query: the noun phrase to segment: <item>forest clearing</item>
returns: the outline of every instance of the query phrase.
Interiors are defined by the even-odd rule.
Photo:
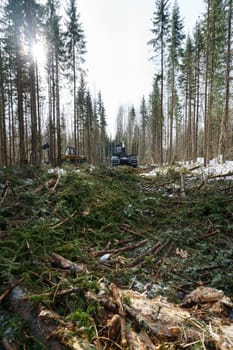
[[[232,66],[233,0],[146,0],[102,1],[82,0],[1,0],[0,5],[0,350],[186,350],[233,350],[233,161]],[[193,21],[193,28],[186,28],[182,12],[188,4],[187,22]],[[197,16],[194,24],[194,4]]]
[[[150,167],[146,169],[125,167],[91,167],[86,164],[79,168],[73,167],[51,170],[33,167],[0,169],[1,196],[0,203],[0,272],[0,349],[25,349],[153,349],[206,349],[229,350],[233,348],[233,290],[232,269],[233,247],[232,235],[233,195],[232,170],[228,169],[225,173],[218,174],[210,169],[208,174],[197,164],[187,167],[180,165],[169,167]]]

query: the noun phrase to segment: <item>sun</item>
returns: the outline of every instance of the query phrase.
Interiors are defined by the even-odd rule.
[[[32,50],[34,59],[39,63],[45,63],[46,59],[45,47],[42,42],[38,41],[39,42],[36,42],[33,46]]]

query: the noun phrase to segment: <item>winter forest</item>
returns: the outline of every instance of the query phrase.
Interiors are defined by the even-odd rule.
[[[77,1],[67,0],[65,4],[56,0],[47,0],[46,3],[38,0],[1,0],[0,16],[0,167],[22,166],[26,163],[37,165],[47,160],[53,165],[59,165],[66,145],[73,145],[78,153],[86,155],[89,163],[96,164],[107,163],[116,143],[123,141],[129,152],[137,154],[140,163],[171,164],[176,161],[194,161],[199,157],[204,157],[206,165],[214,156],[223,161],[232,158],[233,143],[232,132],[233,121],[232,114],[232,17],[233,13],[232,0],[205,0],[205,13],[198,20],[191,34],[185,33],[183,20],[180,14],[180,9],[176,1],[171,5],[171,0],[155,0],[152,15],[151,39],[147,44],[153,49],[153,57],[147,57],[153,60],[154,68],[153,84],[150,96],[142,96],[139,111],[133,106],[120,106],[116,118],[116,134],[112,140],[107,133],[107,117],[101,90],[93,97],[86,82],[85,54],[89,50]],[[39,62],[36,52],[39,44],[45,53],[45,62]],[[64,98],[68,94],[68,102],[64,104]]]

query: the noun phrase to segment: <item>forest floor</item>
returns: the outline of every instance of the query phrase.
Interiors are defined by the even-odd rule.
[[[228,350],[233,349],[233,279],[232,272],[233,250],[233,181],[229,173],[219,175],[194,173],[198,166],[187,169],[181,166],[166,168],[134,169],[126,167],[109,168],[105,167],[92,168],[85,166],[80,169],[66,167],[60,171],[28,167],[24,169],[0,169],[0,349],[130,349],[134,350],[157,349],[213,349]]]

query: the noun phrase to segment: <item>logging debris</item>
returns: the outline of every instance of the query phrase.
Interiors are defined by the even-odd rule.
[[[232,319],[233,309],[231,300],[233,296],[232,269],[233,250],[232,239],[233,187],[228,178],[213,179],[202,187],[203,179],[198,179],[185,172],[177,172],[173,169],[166,174],[160,174],[155,177],[142,177],[140,169],[119,168],[115,169],[101,168],[91,169],[87,167],[78,172],[72,170],[61,176],[55,173],[48,174],[39,169],[16,170],[6,173],[0,171],[0,183],[3,188],[8,180],[16,194],[9,188],[0,207],[0,345],[3,349],[14,348],[42,349],[51,347],[40,339],[44,337],[36,328],[36,321],[40,315],[49,315],[50,332],[45,338],[68,347],[68,338],[82,348],[94,348],[98,350],[133,349],[154,349],[227,350],[232,348]],[[28,314],[24,315],[22,308],[14,304],[14,300],[21,305],[25,303],[25,312],[32,308],[33,323]],[[20,301],[14,297],[14,291],[20,291]],[[39,320],[43,329],[46,317]]]

